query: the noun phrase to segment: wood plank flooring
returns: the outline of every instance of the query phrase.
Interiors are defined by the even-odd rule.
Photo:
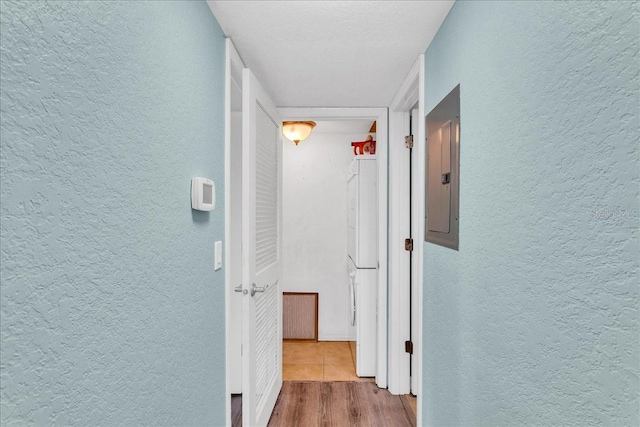
[[[387,390],[379,389],[373,382],[297,382],[285,381],[268,425],[270,427],[293,427],[297,426],[310,427],[349,427],[353,426],[372,427],[412,427],[416,425],[415,415],[405,400],[398,396],[393,396]]]
[[[242,394],[231,394],[231,413],[232,427],[242,427]]]

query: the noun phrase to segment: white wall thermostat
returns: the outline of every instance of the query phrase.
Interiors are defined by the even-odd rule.
[[[215,182],[209,179],[201,177],[197,177],[191,179],[191,195],[192,209],[203,211],[212,211],[215,207]]]

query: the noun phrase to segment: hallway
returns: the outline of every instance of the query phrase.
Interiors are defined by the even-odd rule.
[[[640,1],[233,1],[213,0],[175,1],[0,1],[0,426],[231,426],[231,395],[245,393],[245,425],[260,427],[285,423],[282,411],[292,411],[294,424],[367,423],[398,406],[397,394],[417,392],[417,426],[640,426],[640,108]],[[358,373],[377,376],[374,384],[340,368],[344,349],[312,351],[317,360],[282,359],[281,292],[318,293],[316,340],[359,340],[357,326],[373,326],[373,321],[354,321],[358,288],[348,269],[349,214],[359,205],[345,195],[330,200],[336,186],[348,193],[348,159],[338,156],[320,121],[376,120],[378,209],[368,211],[377,216],[376,347],[357,354],[375,357],[375,369]],[[285,121],[319,120],[311,135],[297,145],[282,136]],[[450,118],[448,96],[458,87],[455,119],[438,126],[437,111]],[[340,153],[350,156],[368,132],[345,137]],[[431,232],[454,235],[458,244],[452,248],[424,238]],[[385,396],[395,401],[364,409]],[[334,217],[348,220],[340,228],[329,223]],[[325,180],[311,179],[323,164]],[[311,382],[298,375],[308,371],[316,376]],[[284,183],[300,190],[291,198]],[[400,293],[410,282],[416,294]]]

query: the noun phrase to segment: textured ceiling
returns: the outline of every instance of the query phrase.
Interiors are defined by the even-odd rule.
[[[396,91],[418,56],[425,51],[453,4],[453,0],[443,1],[221,1],[208,0],[209,5],[226,35],[231,38],[246,66],[251,69],[279,107],[381,107],[388,106]]]

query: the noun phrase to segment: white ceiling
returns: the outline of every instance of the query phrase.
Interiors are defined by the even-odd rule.
[[[425,51],[453,4],[455,0],[391,1],[268,1],[208,0],[208,4],[226,35],[231,38],[245,65],[250,68],[271,96],[277,107],[387,107],[420,53]]]
[[[315,120],[316,126],[313,130],[313,134],[317,134],[321,133],[326,134],[362,134],[362,141],[366,138],[372,125],[373,121],[369,120]]]

